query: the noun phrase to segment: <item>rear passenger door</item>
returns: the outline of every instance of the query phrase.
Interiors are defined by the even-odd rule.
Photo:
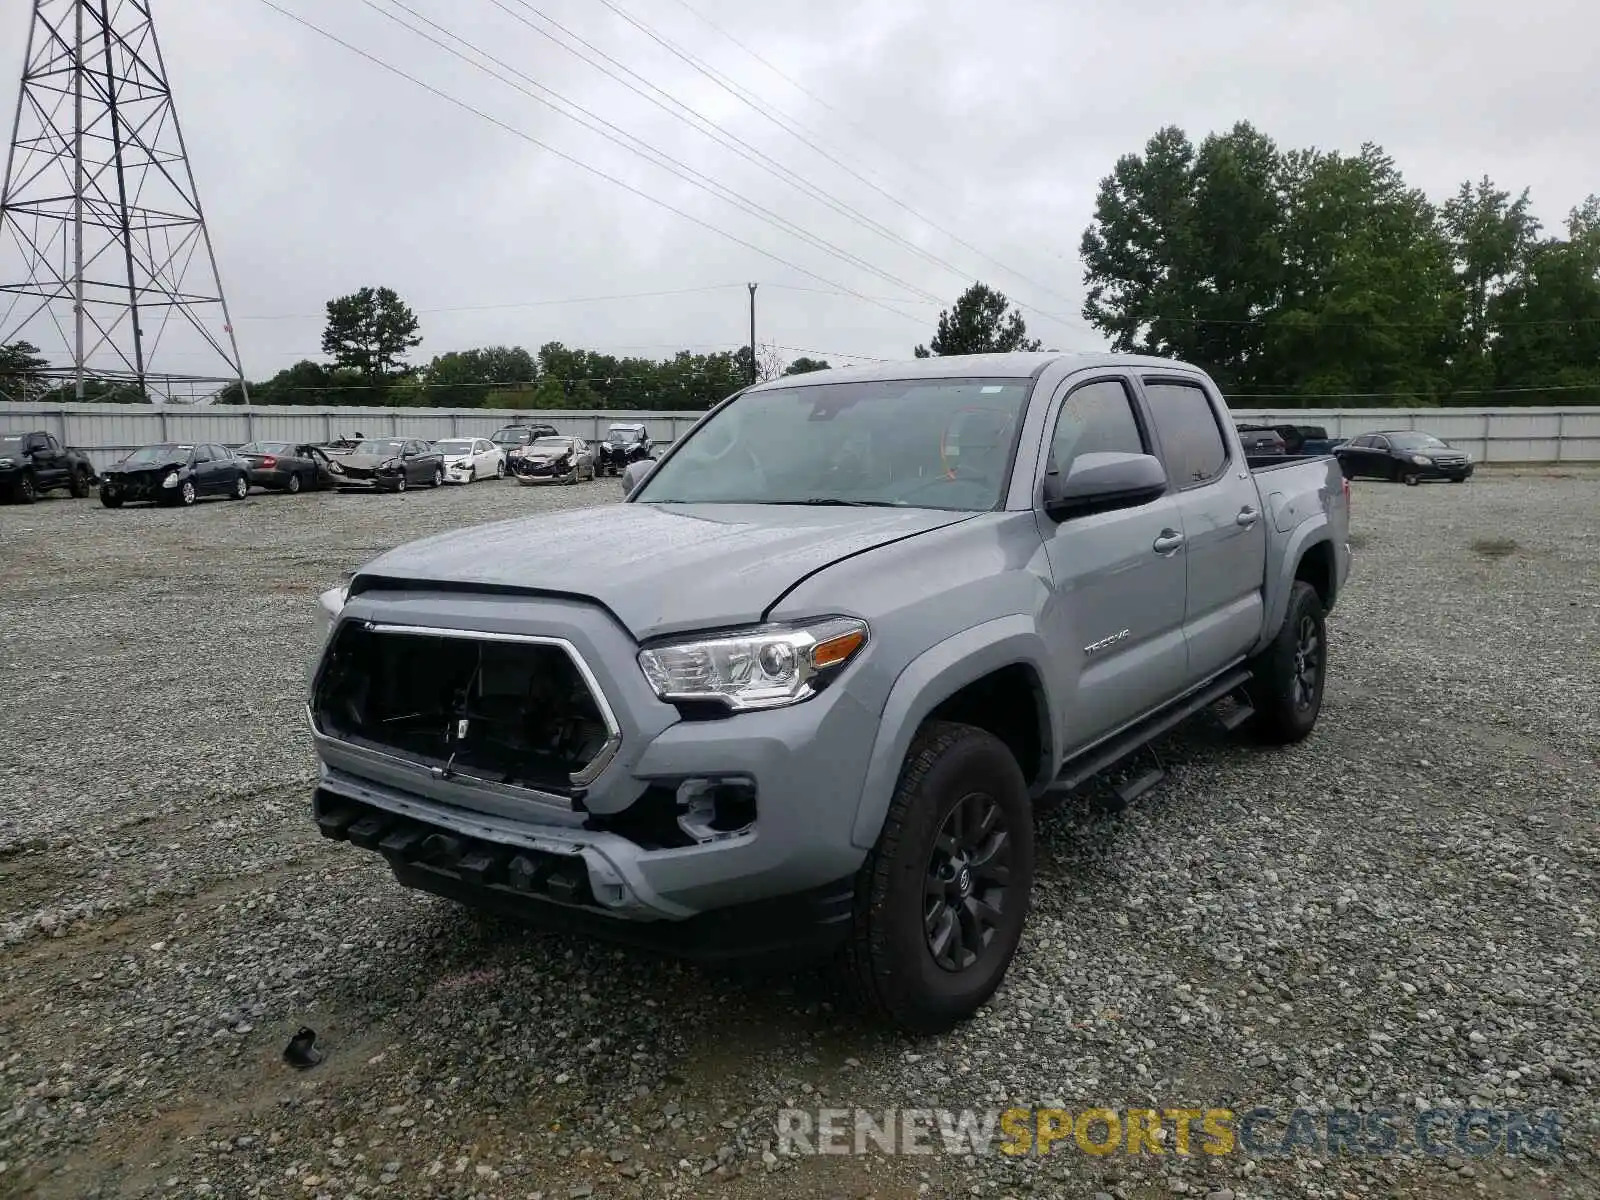
[[[1055,587],[1039,621],[1051,652],[1065,727],[1055,732],[1069,756],[1175,696],[1185,685],[1187,655],[1183,632],[1186,580],[1183,556],[1165,548],[1165,540],[1180,529],[1176,500],[1169,494],[1142,506],[1054,520],[1036,499],[1036,515]],[[1052,401],[1044,471],[1068,472],[1077,455],[1094,452],[1155,453],[1153,442],[1127,376],[1099,374],[1067,381]]]
[[[1187,599],[1183,623],[1188,652],[1188,677],[1197,683],[1243,655],[1259,638],[1264,618],[1266,527],[1255,479],[1241,450],[1225,436],[1226,405],[1197,378],[1150,374],[1140,380],[1145,400],[1175,494],[1183,538],[1181,556],[1186,562]]]

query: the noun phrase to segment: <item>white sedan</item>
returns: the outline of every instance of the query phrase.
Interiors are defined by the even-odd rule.
[[[484,438],[459,438],[442,440],[434,444],[443,457],[445,481],[451,483],[470,483],[482,478],[504,478],[507,470],[505,450]]]

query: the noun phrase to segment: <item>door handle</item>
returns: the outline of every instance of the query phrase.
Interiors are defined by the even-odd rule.
[[[1185,543],[1185,537],[1181,532],[1166,530],[1154,540],[1153,548],[1157,554],[1166,555],[1173,553]]]
[[[1242,527],[1248,528],[1258,520],[1260,515],[1258,510],[1250,507],[1245,507],[1236,515],[1236,524]]]

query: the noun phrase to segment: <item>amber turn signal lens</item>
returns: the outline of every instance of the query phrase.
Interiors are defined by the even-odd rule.
[[[813,666],[818,669],[840,664],[849,658],[865,642],[865,634],[860,631],[852,631],[816,645],[811,655]]]

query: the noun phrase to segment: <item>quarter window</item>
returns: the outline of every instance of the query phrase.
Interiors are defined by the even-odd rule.
[[[1185,487],[1209,481],[1218,476],[1226,465],[1228,452],[1213,406],[1205,391],[1196,384],[1163,381],[1146,383],[1144,389],[1169,472],[1177,486]]]

